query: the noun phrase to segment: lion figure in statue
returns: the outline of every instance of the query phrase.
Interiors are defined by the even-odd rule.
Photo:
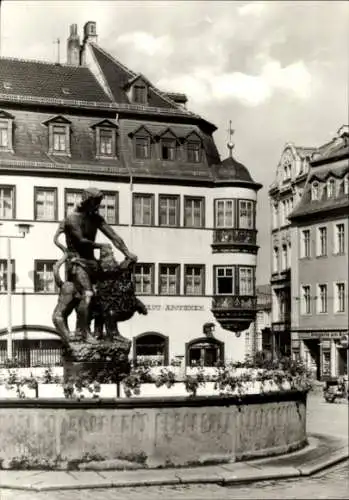
[[[114,257],[112,245],[104,245],[101,249],[96,282],[94,288],[94,294],[90,306],[90,322],[94,321],[94,338],[100,340],[110,340],[120,337],[118,323],[129,319],[136,313],[147,315],[147,308],[136,296],[133,275],[134,262],[127,258],[118,263]],[[82,297],[72,281],[62,281],[59,272],[61,266],[68,260],[66,255],[54,265],[54,278],[59,291],[58,302],[54,310],[52,320],[63,341],[68,342],[72,340],[84,340],[84,338],[79,339],[70,335],[68,324],[68,318],[73,310],[77,311]]]

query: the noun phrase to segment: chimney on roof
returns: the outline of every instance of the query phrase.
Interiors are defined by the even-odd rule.
[[[67,64],[73,66],[79,66],[80,62],[80,38],[77,32],[77,24],[72,24],[70,27],[70,34],[67,40]]]
[[[90,42],[94,42],[97,43],[97,39],[96,22],[92,21],[89,21],[85,23],[84,28],[84,36],[83,41],[80,52],[80,61],[82,65],[86,65],[86,47]]]
[[[90,42],[91,41],[97,43],[97,41],[96,22],[92,21],[89,21],[85,23],[84,28],[84,35],[83,44],[85,45],[86,42]]]

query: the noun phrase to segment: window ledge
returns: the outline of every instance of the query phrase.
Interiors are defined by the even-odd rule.
[[[335,256],[342,256],[346,255],[346,252],[333,252],[332,255]]]
[[[318,255],[317,254],[316,259],[321,259],[326,258],[329,256],[327,255]]]
[[[342,316],[347,314],[347,312],[345,311],[337,311],[333,313],[336,315]]]
[[[3,148],[5,147],[0,147],[0,152],[3,153],[9,153],[14,154],[14,152],[13,148],[9,147]]]
[[[300,257],[299,260],[307,261],[311,260],[311,259],[310,255],[309,257]]]
[[[115,155],[96,155],[96,159],[99,160],[116,160],[119,158]]]

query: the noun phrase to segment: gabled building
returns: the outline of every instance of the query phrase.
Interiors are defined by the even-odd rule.
[[[347,353],[339,340],[348,333],[348,271],[349,267],[348,252],[349,184],[349,126],[343,126],[338,132],[338,136],[325,148],[313,154],[307,179],[301,199],[294,211],[290,214],[293,251],[291,264],[292,302],[292,318],[291,323],[293,356],[302,358],[309,368],[313,369],[318,379],[324,379],[330,376],[344,375],[347,371]]]
[[[0,59],[0,236],[14,235],[17,223],[29,223],[32,229],[25,239],[12,240],[12,320],[6,304],[7,270],[5,239],[0,239],[0,359],[7,357],[6,338],[10,330],[15,354],[31,365],[55,360],[60,345],[50,320],[57,297],[52,271],[54,262],[62,256],[52,242],[58,223],[80,201],[83,188],[94,186],[106,193],[100,212],[139,258],[135,277],[137,293],[147,305],[149,314],[120,325],[121,333],[133,339],[133,356],[150,358],[166,364],[175,356],[183,356],[189,364],[210,364],[227,359],[244,357],[244,332],[255,318],[256,308],[255,274],[257,250],[256,211],[257,193],[261,185],[253,181],[247,169],[233,157],[231,146],[227,160],[221,161],[213,137],[216,126],[187,109],[186,95],[160,91],[143,75],[131,71],[98,45],[96,23],[87,22],[81,44],[76,25],[72,25],[67,44],[67,65],[5,58]]]

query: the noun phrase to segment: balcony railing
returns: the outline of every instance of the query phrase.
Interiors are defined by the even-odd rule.
[[[229,295],[215,295],[212,300],[212,312],[216,319],[224,329],[236,332],[241,332],[249,327],[252,321],[254,321],[256,316],[257,300],[257,296]]]
[[[244,251],[248,253],[257,253],[258,247],[256,244],[257,240],[257,230],[247,229],[223,228],[213,230],[213,240],[212,247],[214,252],[222,252],[229,251],[235,248],[240,251]]]

